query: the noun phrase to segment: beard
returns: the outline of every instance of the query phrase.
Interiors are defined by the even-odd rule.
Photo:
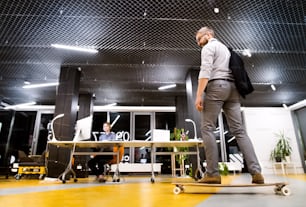
[[[199,43],[200,48],[201,47],[204,47],[208,42],[207,38],[206,40],[205,38],[203,41]]]

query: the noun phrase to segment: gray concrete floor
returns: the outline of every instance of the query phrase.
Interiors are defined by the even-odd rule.
[[[281,176],[271,175],[269,176],[265,175],[265,182],[287,182],[289,183],[288,187],[291,191],[291,195],[288,196],[278,195],[274,193],[274,186],[258,187],[228,188],[224,188],[220,191],[207,199],[198,205],[196,207],[305,207],[306,195],[306,181],[304,175],[304,180],[293,178]],[[247,174],[243,174],[237,178],[231,183],[250,183],[250,176]]]

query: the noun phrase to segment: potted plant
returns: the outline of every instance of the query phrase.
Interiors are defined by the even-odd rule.
[[[222,163],[218,163],[218,166],[220,175],[228,176],[227,175],[229,174],[229,170],[227,164],[223,162]]]
[[[280,133],[277,134],[277,132],[275,135],[278,139],[274,148],[271,152],[270,157],[271,160],[276,160],[274,161],[279,162],[285,160],[288,156],[289,158],[292,152],[292,148],[290,144],[290,138],[286,136],[285,136],[284,132],[280,132]]]
[[[179,129],[180,128],[174,128],[174,132],[170,134],[170,140],[177,141],[184,141],[190,139],[183,128]],[[187,159],[187,155],[180,155],[176,157],[176,161],[178,161],[180,165],[181,163],[182,165],[183,161]],[[176,148],[175,146],[174,151],[184,152],[188,151],[188,148],[186,147],[182,147]]]

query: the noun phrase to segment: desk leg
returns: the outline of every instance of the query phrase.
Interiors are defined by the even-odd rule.
[[[171,164],[172,176],[175,177],[176,175],[176,166],[175,163],[176,165],[175,160],[175,154],[173,153],[171,153]]]
[[[154,162],[155,152],[155,148],[153,144],[151,146],[151,174],[152,172],[151,177],[151,183],[154,183],[155,182],[154,167]]]
[[[59,175],[58,179],[59,179],[63,182],[61,183],[66,183],[66,176],[68,173],[72,173],[74,180],[74,182],[77,182],[76,174],[74,170],[72,168],[72,161],[76,146],[75,145],[74,143],[72,150],[71,148],[71,150],[70,159],[68,164],[65,170],[62,174]]]

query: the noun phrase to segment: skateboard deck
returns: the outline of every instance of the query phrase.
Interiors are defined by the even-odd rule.
[[[180,182],[182,183],[176,182],[178,183],[171,183],[176,186],[174,187],[173,192],[175,194],[179,194],[185,191],[185,186],[189,186],[206,187],[234,187],[238,188],[245,187],[259,187],[274,186],[274,192],[277,194],[284,195],[286,196],[291,194],[291,190],[287,187],[288,183],[282,182],[271,183],[259,184],[214,184],[198,183],[194,182],[186,183]]]

